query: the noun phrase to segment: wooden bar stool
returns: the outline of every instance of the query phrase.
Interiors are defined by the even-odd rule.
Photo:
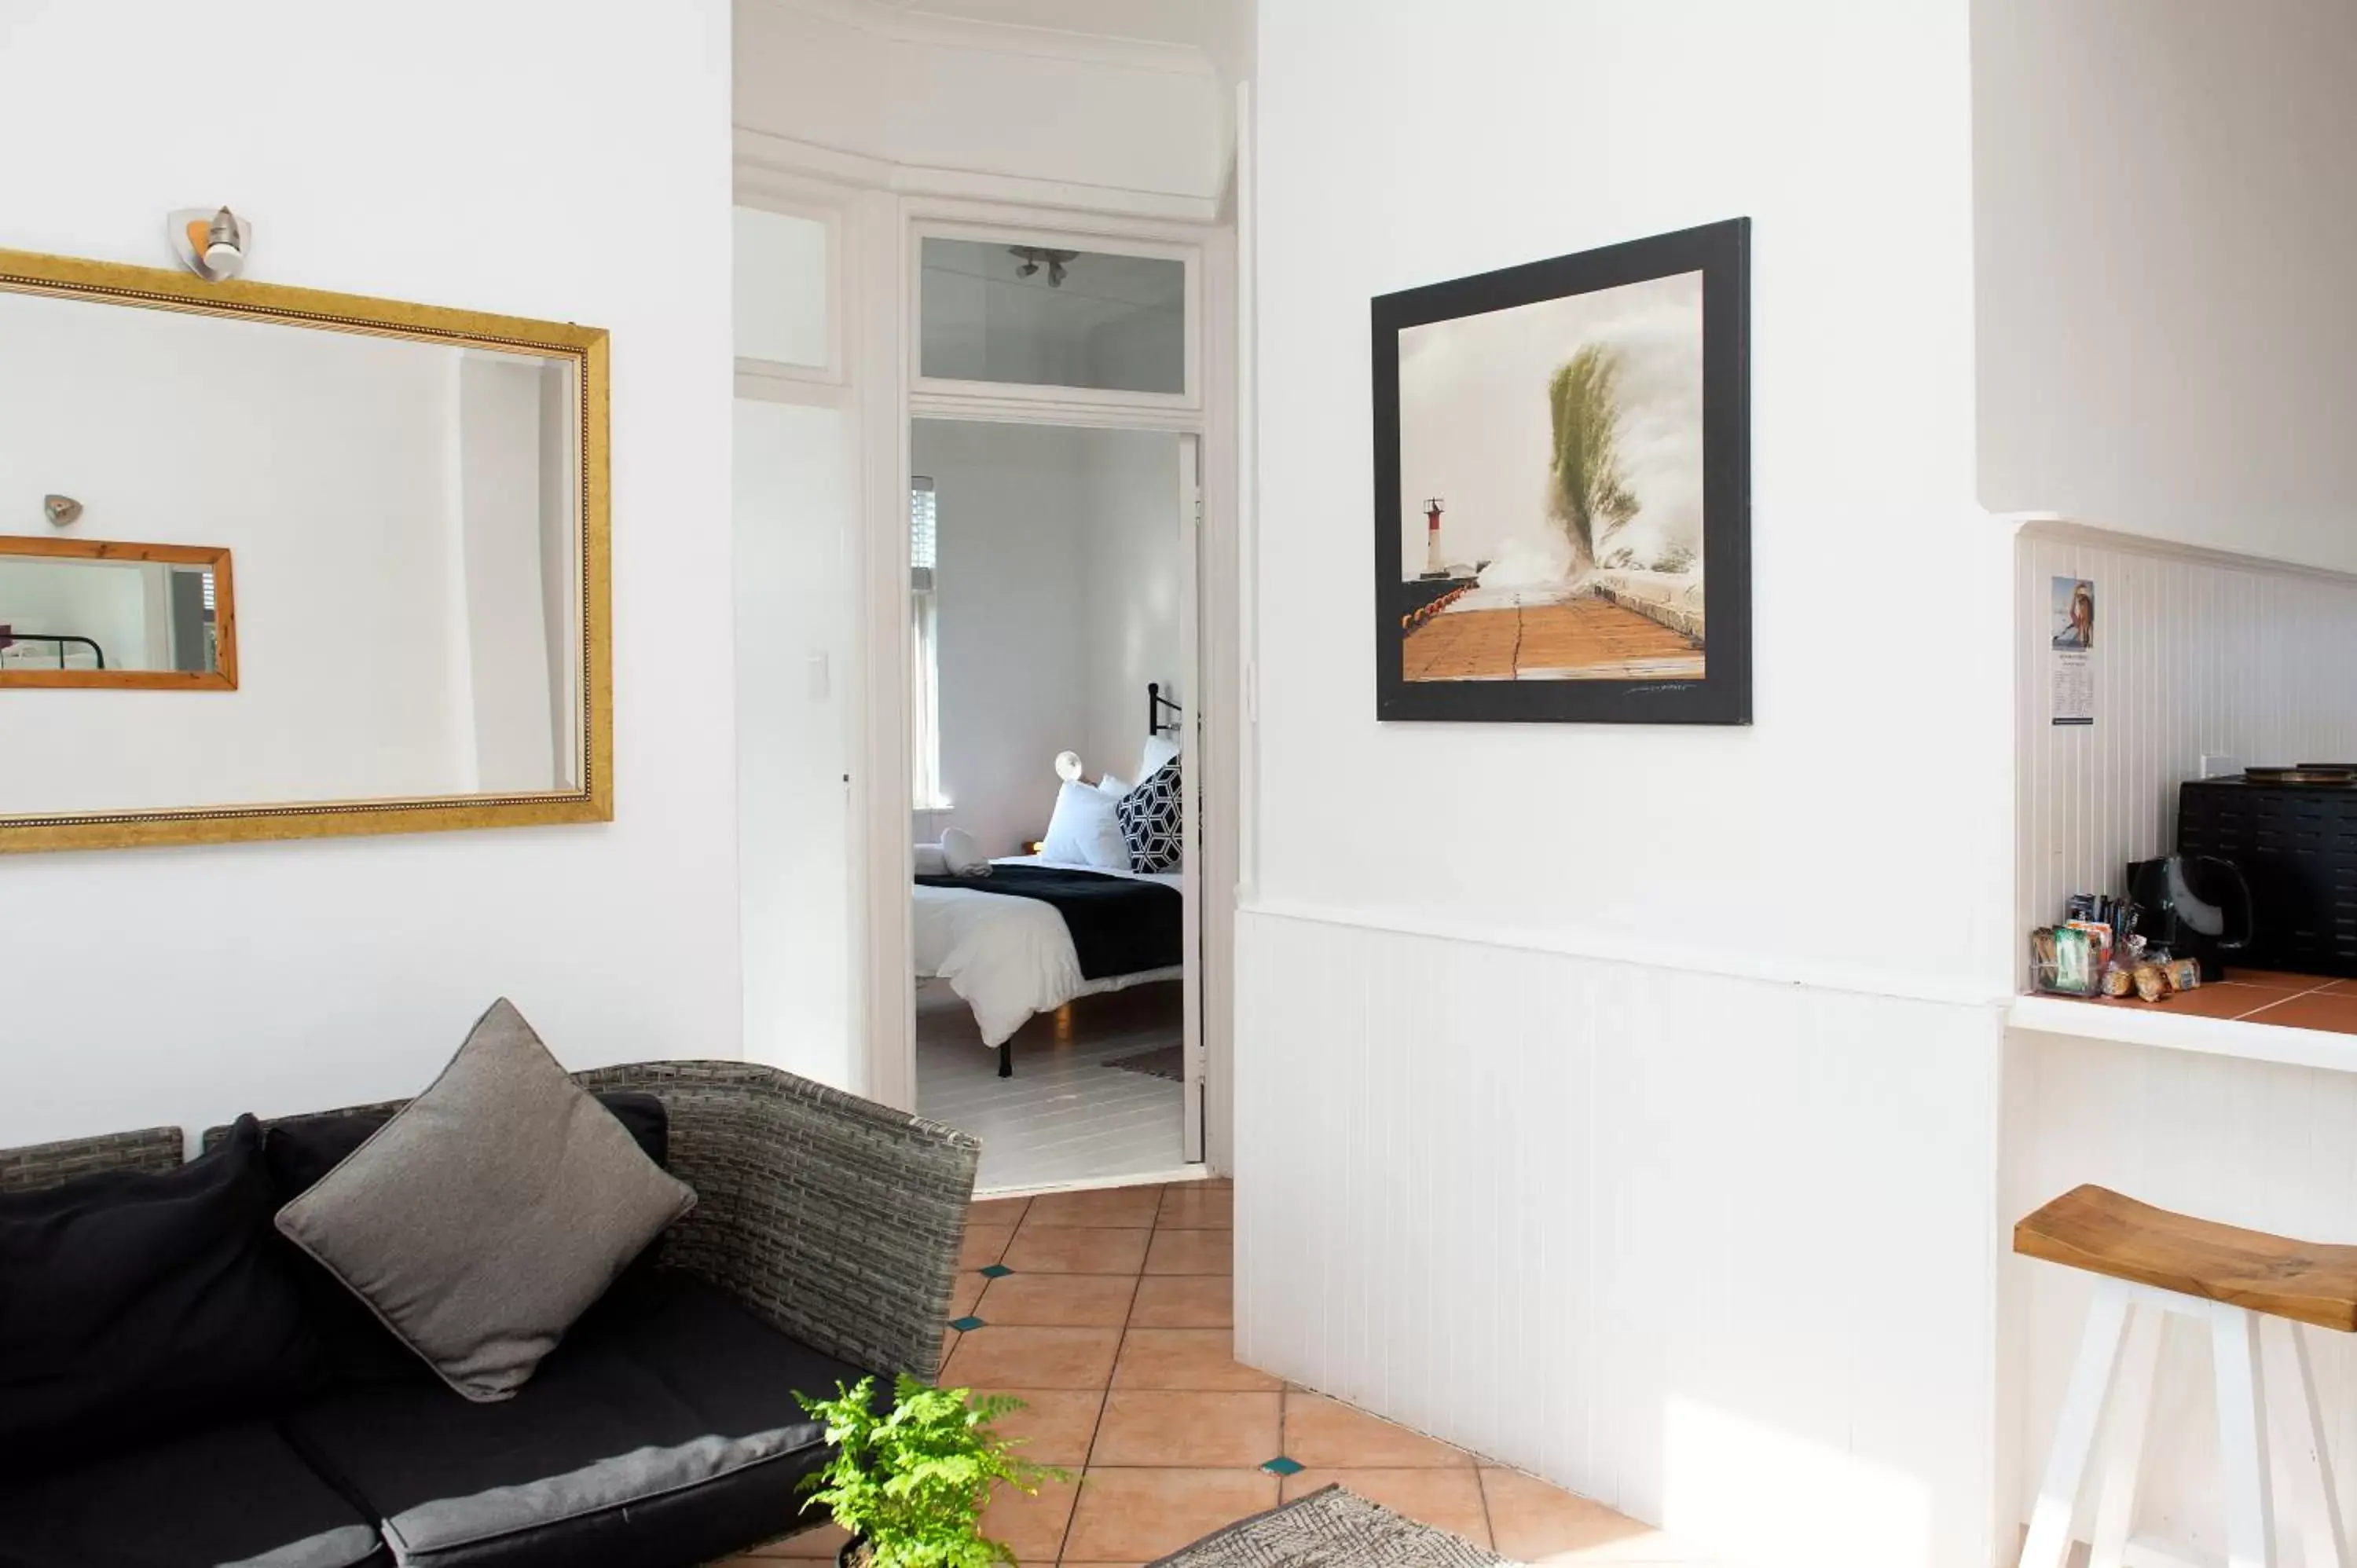
[[[2083,1487],[2093,1465],[2097,1481],[2088,1568],[2122,1568],[2165,1313],[2206,1325],[2212,1342],[2227,1501],[2229,1568],[2277,1568],[2265,1362],[2272,1341],[2282,1364],[2276,1389],[2298,1401],[2304,1423],[2283,1406],[2274,1433],[2292,1486],[2302,1568],[2350,1568],[2312,1373],[2298,1324],[2357,1333],[2357,1247],[2310,1244],[2155,1208],[2099,1187],[2083,1185],[2023,1219],[2014,1230],[2016,1251],[2101,1275],[2019,1563],[2022,1568],[2061,1568],[2074,1541]]]

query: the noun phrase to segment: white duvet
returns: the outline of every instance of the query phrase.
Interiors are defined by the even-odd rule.
[[[1144,982],[1180,977],[1184,970],[1175,967],[1092,980],[1083,979],[1068,928],[1057,908],[1038,899],[989,892],[987,877],[976,877],[972,887],[914,886],[913,929],[915,973],[945,980],[974,1012],[985,1046],[996,1048],[1037,1013],[1054,1010],[1079,995],[1112,991]],[[1129,876],[1178,888],[1182,881],[1178,874],[1120,873],[1033,856],[1014,856],[993,862]]]

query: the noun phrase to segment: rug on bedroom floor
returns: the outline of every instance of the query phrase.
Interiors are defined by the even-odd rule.
[[[1103,1064],[1107,1067],[1179,1082],[1184,1082],[1183,1045],[1175,1044],[1128,1056],[1111,1059]]]
[[[1329,1486],[1275,1509],[1240,1520],[1154,1563],[1147,1568],[1508,1568],[1506,1561],[1458,1537],[1399,1516],[1338,1486]]]

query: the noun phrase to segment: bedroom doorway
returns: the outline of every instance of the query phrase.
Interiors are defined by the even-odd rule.
[[[917,1111],[982,1139],[981,1190],[999,1192],[1109,1184],[1186,1175],[1203,1159],[1205,1069],[1198,750],[1200,442],[1188,431],[919,416],[910,422],[909,742],[914,875],[909,912]]]

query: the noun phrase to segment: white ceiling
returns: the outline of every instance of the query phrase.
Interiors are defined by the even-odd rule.
[[[1217,59],[1229,51],[1249,0],[887,0],[895,9],[970,21],[1046,28],[1093,36],[1196,47]]]

